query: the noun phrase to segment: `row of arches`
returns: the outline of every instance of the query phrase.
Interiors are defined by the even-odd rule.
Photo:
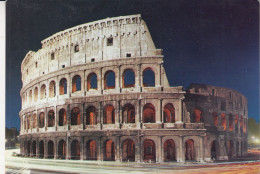
[[[129,68],[128,68],[123,71],[122,78],[122,88],[126,88],[135,87],[135,73],[133,69]],[[40,100],[45,99],[47,96],[46,90],[46,84],[42,84],[39,91],[38,87],[35,87],[33,91],[32,88],[29,92],[29,104],[31,104],[34,100],[34,102],[38,101],[38,93],[40,96]],[[148,67],[143,70],[143,87],[154,87],[155,85],[155,74],[152,68]],[[113,70],[109,70],[104,73],[104,89],[114,89],[116,84],[115,76],[115,72]],[[97,90],[98,86],[98,80],[97,75],[94,71],[87,76],[87,91],[92,90]],[[81,87],[82,79],[80,75],[76,75],[74,76],[73,76],[71,85],[72,87],[71,92],[74,93],[78,91],[81,91]],[[68,93],[68,85],[67,80],[66,78],[62,78],[59,82],[58,87],[59,85],[59,95],[63,95]],[[51,98],[56,96],[56,83],[53,79],[49,84],[49,95],[48,97]],[[25,93],[23,96],[23,103],[27,103],[27,98]]]
[[[24,117],[24,129],[30,129],[32,124],[32,128],[36,128],[38,123],[38,128],[43,128],[45,125],[45,113],[41,111],[37,119],[37,114],[33,114],[33,117],[30,116]],[[122,111],[122,123],[136,123],[136,110],[133,104],[128,103],[123,106]],[[148,103],[143,106],[142,119],[142,123],[155,123],[156,117],[155,119],[156,110],[153,104]],[[87,125],[94,125],[98,123],[98,113],[99,115],[98,109],[94,106],[89,106],[86,110],[86,116],[84,122]],[[115,107],[110,104],[104,107],[103,112],[103,124],[115,124]],[[163,111],[164,123],[175,123],[175,109],[172,103],[167,103],[164,107]],[[79,107],[75,107],[71,110],[70,117],[70,125],[80,125],[81,121],[81,113]],[[58,111],[58,122],[57,120],[59,126],[63,126],[67,124],[68,117],[66,110],[63,108]],[[47,116],[47,127],[51,127],[55,126],[55,114],[54,110],[49,110]]]

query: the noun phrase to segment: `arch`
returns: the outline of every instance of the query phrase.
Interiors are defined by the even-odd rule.
[[[80,125],[80,109],[77,107],[76,107],[72,109],[71,114],[71,125]]]
[[[39,158],[43,158],[44,156],[44,143],[42,139],[39,143]]]
[[[59,126],[63,126],[67,124],[66,111],[66,110],[62,108],[62,109],[59,110]]]
[[[97,160],[97,148],[96,141],[92,140],[89,140],[86,145],[86,152],[87,160]]]
[[[58,146],[58,159],[65,159],[66,157],[66,143],[63,139],[59,141]]]
[[[48,127],[53,127],[55,124],[55,115],[53,110],[50,110],[48,113]]]
[[[87,78],[87,90],[94,89],[96,90],[97,88],[97,77],[96,73],[92,72],[94,73],[90,73]]]
[[[24,130],[28,129],[27,128],[26,121],[26,117],[24,117]]]
[[[247,130],[247,120],[245,118],[243,124],[243,130],[245,134]]]
[[[164,111],[163,109],[164,113],[164,122],[167,123],[175,123],[175,110],[174,106],[170,103],[166,104],[164,107]]]
[[[79,91],[81,91],[81,77],[79,75],[75,75],[72,80],[72,93]]]
[[[122,154],[123,155],[122,158],[123,161],[130,161],[134,162],[135,160],[135,145],[134,141],[130,139],[126,139],[123,143]]]
[[[28,141],[27,144],[27,156],[30,156],[31,150],[30,152],[31,148],[30,144],[31,146],[30,141]]]
[[[227,143],[227,147],[228,157],[230,158],[234,157],[233,156],[234,142],[231,140],[230,139]]]
[[[78,160],[80,159],[80,144],[78,140],[73,140],[71,144],[71,159]]]
[[[54,143],[51,139],[49,142],[48,140],[48,158],[50,159],[54,158],[54,154],[55,148],[54,150],[55,146],[54,148]]]
[[[214,111],[212,115],[213,117],[213,121],[215,126],[218,126],[218,114],[215,112]]]
[[[41,112],[39,115],[39,128],[43,128],[45,125],[45,116],[44,112]]]
[[[32,156],[35,157],[36,155],[36,141],[34,140],[32,144]]]
[[[165,162],[172,161],[176,161],[175,143],[174,140],[170,139],[169,139],[165,141],[164,146],[164,160]]]
[[[122,87],[125,88],[135,87],[135,74],[133,70],[131,69],[125,69],[122,76]]]
[[[106,72],[104,76],[104,89],[114,89],[115,87],[115,82],[116,84],[115,79],[115,73],[111,70],[110,70]]]
[[[37,126],[37,116],[35,112],[33,115],[33,128],[36,128]]]
[[[114,124],[115,122],[115,110],[114,106],[110,105],[107,105],[104,109],[104,114],[103,123],[106,124]]]
[[[113,141],[112,140],[108,140],[105,142],[104,155],[104,161],[115,161],[115,145]]]
[[[200,109],[196,108],[194,108],[191,120],[192,123],[198,123],[203,122],[202,113],[202,111]]]
[[[225,131],[226,129],[226,116],[223,112],[221,115],[221,124],[223,127]]]
[[[143,110],[143,123],[155,123],[155,107],[150,103],[148,103],[144,105]]]
[[[238,129],[239,119],[239,115],[236,115],[235,118],[235,129],[236,133],[238,133]]]
[[[145,68],[143,71],[143,87],[154,87],[155,85],[155,74],[153,70],[151,69],[153,68],[147,67],[149,68]]]
[[[30,90],[29,93],[29,104],[33,103],[32,102],[32,90]]]
[[[123,118],[122,117],[123,122],[128,123],[135,123],[135,107],[131,104],[127,104],[125,105],[124,106],[122,112],[122,116]]]
[[[34,102],[37,102],[38,100],[38,87],[35,87],[34,90]]]
[[[41,87],[41,92],[40,90],[41,95],[40,93],[40,99],[45,99],[46,97],[46,86],[44,83]]]
[[[97,112],[95,107],[93,106],[89,106],[86,111],[86,125],[93,125],[97,124]]]
[[[156,161],[156,149],[154,141],[150,139],[146,139],[143,144],[143,155],[144,153],[143,160],[146,161]]]
[[[233,131],[233,125],[234,121],[233,116],[232,114],[229,114],[229,131]]]
[[[31,127],[31,118],[30,114],[27,118],[27,129],[30,129]]]
[[[212,160],[216,160],[217,158],[217,140],[213,140],[210,145],[211,158]]]
[[[66,78],[62,78],[59,83],[59,91],[60,95],[68,94],[67,93],[67,82]]]
[[[49,95],[50,99],[51,97],[55,97],[56,95],[56,85],[55,81],[51,81],[49,85]]]
[[[185,160],[195,160],[195,154],[194,141],[191,139],[190,139],[186,141],[185,144]]]

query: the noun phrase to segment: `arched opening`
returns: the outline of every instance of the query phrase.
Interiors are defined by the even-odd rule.
[[[39,88],[35,87],[34,92],[34,102],[37,102],[38,98],[38,89]]]
[[[45,116],[44,112],[41,112],[39,116],[39,128],[43,128],[45,125]]]
[[[155,85],[155,74],[153,70],[149,67],[145,69],[144,68],[143,75],[143,87],[154,87]]]
[[[175,123],[175,109],[171,103],[167,103],[169,104],[166,104],[163,111],[164,111],[164,122],[167,123]]]
[[[45,99],[46,97],[46,85],[44,83],[41,87],[41,93],[40,97],[41,99]]]
[[[194,141],[191,139],[190,139],[186,141],[185,144],[185,160],[195,160],[195,154]]]
[[[97,112],[95,107],[93,106],[91,106],[87,108],[86,113],[86,125],[93,125],[97,124]]]
[[[246,133],[247,129],[247,121],[248,120],[244,119],[244,123],[243,128],[244,133]]]
[[[24,117],[24,130],[28,129],[27,128],[26,121],[26,117]]]
[[[226,115],[222,113],[221,116],[221,124],[223,127],[225,131],[226,129]]]
[[[30,90],[29,93],[29,104],[33,103],[32,102],[32,90]]]
[[[106,72],[104,76],[104,89],[114,89],[115,87],[115,73],[112,71],[110,70]]]
[[[231,113],[229,116],[229,131],[233,131],[233,125],[234,121],[233,116]]]
[[[30,156],[31,151],[29,150],[31,150],[30,147],[31,149],[30,142],[29,140],[27,143],[27,156]]]
[[[218,124],[218,114],[215,112],[213,112],[213,121],[215,126],[219,125]]]
[[[92,140],[91,140],[87,142],[86,146],[86,150],[87,154],[86,153],[87,157],[87,160],[97,160],[97,148],[96,141]]]
[[[66,142],[64,140],[60,140],[58,146],[58,158],[61,159],[65,159],[66,157]]]
[[[71,114],[71,125],[80,125],[80,109],[77,107],[76,107],[72,109]]]
[[[33,115],[33,128],[36,128],[37,126],[37,117],[36,113],[34,114]]]
[[[64,78],[63,77],[60,81],[59,86],[59,91],[60,95],[68,94],[67,93],[67,80]]]
[[[51,109],[48,113],[48,127],[53,127],[55,124],[55,117],[53,109],[52,111]]]
[[[72,80],[72,93],[79,91],[81,91],[81,77],[79,75],[75,75]]]
[[[31,118],[30,114],[27,118],[27,128],[30,129],[31,127]]]
[[[111,105],[107,105],[104,110],[104,116],[103,120],[104,124],[114,124],[115,122],[115,110],[114,106]]]
[[[97,75],[94,73],[90,73],[87,78],[87,90],[94,89],[96,90],[97,88]]]
[[[231,158],[233,157],[233,154],[234,144],[232,140],[229,140],[227,144],[228,153],[228,157]]]
[[[51,141],[48,141],[48,158],[50,159],[54,158],[54,145],[53,141],[49,140]]]
[[[154,141],[150,139],[146,139],[143,144],[143,149],[144,147],[143,152],[144,155],[143,160],[146,161],[156,161],[156,152],[155,145]]]
[[[51,97],[55,97],[56,95],[56,86],[55,81],[51,81],[49,85],[49,95],[50,99]]]
[[[203,122],[202,113],[202,111],[200,109],[196,108],[194,108],[191,120],[192,123],[198,123]]]
[[[155,123],[155,107],[150,103],[148,103],[144,105],[143,110],[143,123]]]
[[[43,158],[44,156],[44,143],[42,139],[39,143],[39,158]]]
[[[133,105],[131,104],[126,104],[123,108],[122,114],[123,118],[123,122],[128,123],[135,123],[135,109]]]
[[[36,141],[33,141],[32,146],[32,156],[35,157],[36,155]]]
[[[122,160],[125,161],[130,161],[134,162],[135,160],[135,144],[133,140],[127,139],[123,142],[123,153],[122,153],[123,155]]]
[[[239,119],[239,115],[236,115],[235,118],[235,130],[237,134],[239,130],[238,129]]]
[[[59,126],[63,126],[67,124],[66,114],[66,110],[64,109],[60,109],[59,112]]]
[[[73,140],[71,144],[71,159],[78,160],[80,159],[80,145],[78,141],[77,140]]]
[[[211,143],[210,150],[211,154],[211,158],[212,160],[216,160],[217,158],[217,141],[215,140],[214,139]]]
[[[164,161],[166,162],[171,161],[175,161],[176,159],[175,148],[175,144],[173,140],[171,139],[167,140],[166,140],[164,144]]]
[[[127,69],[123,72],[122,81],[122,87],[125,88],[135,87],[135,74],[133,70],[131,69]]]
[[[113,141],[112,140],[108,140],[105,142],[105,146],[104,151],[105,149],[104,156],[104,161],[115,161],[115,146]]]

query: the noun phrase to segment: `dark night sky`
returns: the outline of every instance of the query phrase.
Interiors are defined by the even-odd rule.
[[[20,90],[22,86],[20,68],[21,63],[24,57],[29,50],[36,51],[41,48],[41,41],[55,33],[77,25],[109,17],[137,14],[141,14],[143,19],[146,21],[156,47],[164,50],[164,64],[170,85],[187,87],[190,83],[198,83],[209,84],[223,87],[232,88],[244,94],[248,100],[249,116],[259,120],[259,13],[259,5],[257,0],[140,0],[58,0],[7,0],[7,10],[6,47],[7,51],[6,66],[6,127],[20,127],[19,112],[21,108]]]

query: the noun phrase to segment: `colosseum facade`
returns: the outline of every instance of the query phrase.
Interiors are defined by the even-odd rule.
[[[21,154],[28,157],[43,158],[112,161],[157,162],[211,161],[215,159],[224,160],[245,155],[247,151],[247,98],[235,90],[214,86],[198,84],[191,84],[186,90],[181,86],[173,87],[169,85],[163,65],[162,49],[156,49],[146,24],[139,14],[109,18],[80,25],[57,33],[47,38],[41,42],[42,46],[37,52],[29,51],[22,62],[21,69],[23,86],[20,93],[22,100],[22,108],[19,114],[21,122],[20,136],[21,144]]]

